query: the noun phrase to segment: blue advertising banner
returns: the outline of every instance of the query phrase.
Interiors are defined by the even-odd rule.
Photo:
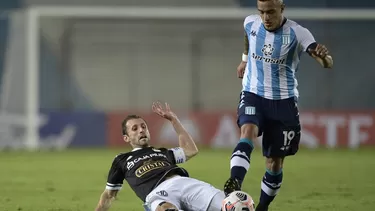
[[[107,137],[106,132],[106,113],[94,112],[49,112],[47,113],[42,113],[41,117],[40,138],[40,143],[41,147],[47,147],[64,149],[70,147],[90,147],[105,146]]]

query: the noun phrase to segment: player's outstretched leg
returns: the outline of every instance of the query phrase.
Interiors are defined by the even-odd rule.
[[[252,141],[256,139],[258,132],[258,127],[253,124],[245,124],[241,126],[241,137],[239,142],[233,151],[230,162],[231,172],[231,176],[226,182],[224,186],[224,191],[226,195],[234,191],[241,189],[241,186],[246,174],[250,167],[250,158],[254,147]]]
[[[268,208],[270,204],[276,196],[280,189],[282,183],[283,175],[282,167],[283,163],[283,158],[267,158],[266,163],[267,168],[264,176],[261,183],[261,193],[259,203],[256,208],[256,211],[268,211]]]

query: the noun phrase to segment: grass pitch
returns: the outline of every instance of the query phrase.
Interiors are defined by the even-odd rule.
[[[106,184],[106,176],[115,155],[126,149],[86,149],[84,150],[70,150],[59,152],[0,152],[0,159],[1,172],[0,177],[0,211],[93,211]],[[354,151],[342,150],[319,150],[311,151],[302,149],[296,156],[287,158],[284,168],[284,179],[282,188],[269,211],[375,211],[375,149],[363,149]],[[199,155],[183,165],[189,172],[191,176],[208,182],[221,189],[229,174],[229,160],[232,150],[201,150]],[[260,182],[265,170],[264,161],[258,148],[252,155],[251,169],[244,182],[243,190],[252,195],[257,203],[260,191]],[[142,203],[125,184],[118,197],[110,210],[117,211],[142,211]]]

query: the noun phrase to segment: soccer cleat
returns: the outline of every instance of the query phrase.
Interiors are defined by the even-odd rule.
[[[266,207],[261,206],[263,205],[258,204],[255,210],[256,211],[268,211],[268,206]]]
[[[227,196],[234,191],[240,191],[241,189],[240,185],[237,179],[233,178],[229,178],[226,182],[224,186],[224,192],[226,196]]]

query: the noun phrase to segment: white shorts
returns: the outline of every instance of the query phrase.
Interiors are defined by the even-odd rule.
[[[155,211],[158,205],[162,202],[167,202],[172,204],[176,206],[179,210],[188,211],[207,211],[209,205],[213,197],[222,191],[205,182],[192,178],[186,177],[176,176],[165,181],[159,185],[151,192],[147,195],[145,204],[151,211]]]

